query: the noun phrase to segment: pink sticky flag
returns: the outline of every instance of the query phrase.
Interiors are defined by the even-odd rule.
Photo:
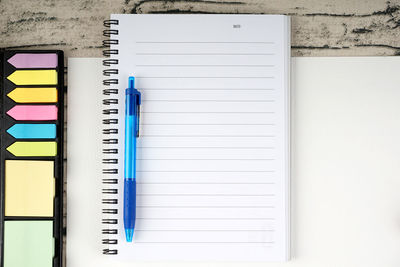
[[[57,67],[57,54],[51,53],[17,53],[9,59],[8,58],[8,62],[17,68],[53,68]]]
[[[57,120],[57,107],[54,105],[16,105],[7,112],[7,114],[16,120],[36,121]]]

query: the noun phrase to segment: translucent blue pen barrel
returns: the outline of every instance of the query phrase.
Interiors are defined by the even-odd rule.
[[[126,238],[128,242],[132,241],[133,234],[135,225],[136,209],[136,143],[138,124],[137,104],[138,99],[135,93],[136,89],[132,88],[126,89],[125,135],[125,159],[124,188],[124,224],[126,234]]]
[[[137,104],[136,103],[137,99],[136,95],[130,93],[131,89],[126,89],[126,101],[125,124],[125,174],[124,179],[136,179],[136,145],[137,123],[136,108]]]

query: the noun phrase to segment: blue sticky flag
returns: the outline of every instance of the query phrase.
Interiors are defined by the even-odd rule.
[[[56,125],[54,124],[15,124],[7,130],[8,133],[15,138],[20,139],[51,139],[56,138]]]

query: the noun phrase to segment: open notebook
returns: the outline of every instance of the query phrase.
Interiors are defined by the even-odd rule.
[[[104,61],[108,68],[104,71],[106,88],[102,97],[100,88],[81,99],[86,105],[79,106],[70,98],[71,115],[86,108],[94,122],[96,131],[102,129],[103,134],[93,147],[93,161],[102,161],[102,166],[94,165],[102,184],[94,203],[103,202],[102,227],[96,230],[102,233],[102,251],[106,254],[118,254],[113,258],[148,260],[286,260],[289,256],[289,37],[289,18],[285,16],[242,15],[111,15],[109,36],[111,58]],[[124,98],[128,80],[131,75],[136,76],[136,86],[142,93],[140,136],[138,141],[137,184],[137,215],[134,243],[125,242],[122,215],[124,136]],[[75,60],[71,60],[69,85],[75,91],[91,90],[87,86],[77,89],[78,83],[87,75]],[[70,121],[69,130],[74,131],[74,120]]]

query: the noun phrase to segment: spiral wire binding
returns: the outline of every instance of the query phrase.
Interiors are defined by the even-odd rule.
[[[110,28],[119,24],[119,21],[111,19],[103,22],[105,29],[102,35],[107,38],[103,42],[103,56],[108,58],[103,60],[103,66],[108,67],[103,72],[104,79],[103,82],[104,87],[103,92],[104,97],[103,102],[103,144],[105,145],[103,149],[104,158],[102,160],[102,170],[103,176],[102,180],[103,186],[102,193],[104,196],[102,200],[103,207],[102,212],[106,218],[102,219],[103,228],[101,233],[105,236],[102,239],[102,244],[108,246],[102,250],[104,255],[117,255],[119,250],[112,248],[112,245],[118,245],[118,240],[116,236],[119,230],[111,228],[117,228],[118,220],[115,216],[118,212],[118,209],[115,205],[119,204],[116,196],[118,193],[118,181],[117,177],[118,173],[118,158],[111,158],[118,153],[118,147],[115,146],[118,144],[118,129],[112,127],[118,124],[118,119],[111,116],[118,114],[118,100],[116,97],[118,94],[118,80],[112,77],[118,74],[118,59],[111,59],[110,56],[114,55],[118,55],[118,49],[111,49],[111,45],[118,45],[118,39],[114,39],[118,34],[118,30]]]

